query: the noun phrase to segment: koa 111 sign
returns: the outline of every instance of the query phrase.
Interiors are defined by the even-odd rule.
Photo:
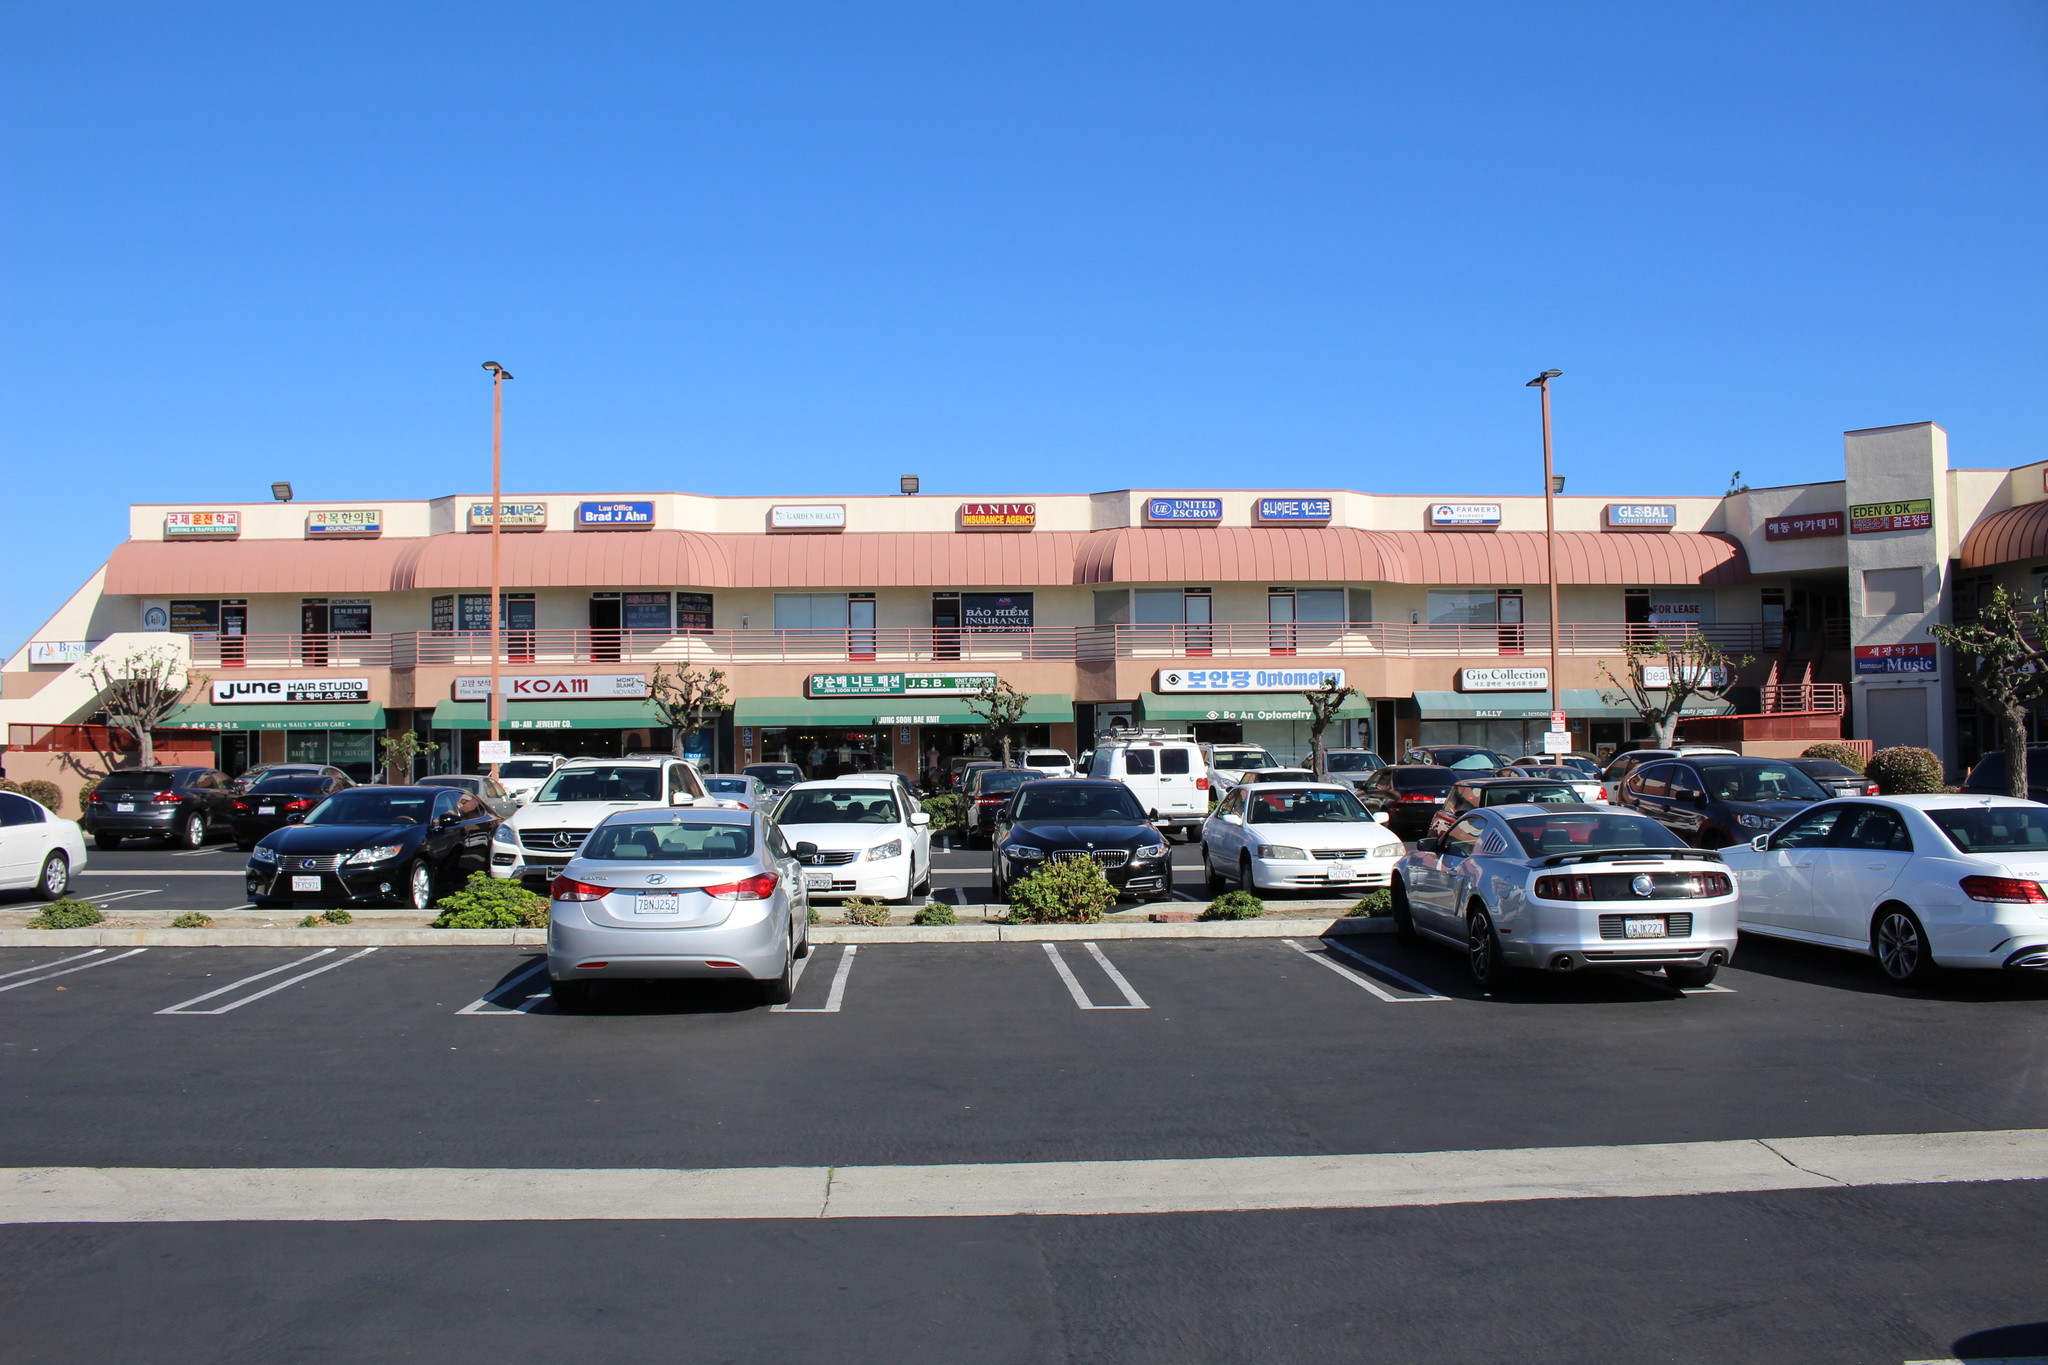
[[[645,699],[649,694],[649,685],[645,674],[622,675],[531,675],[502,677],[507,701],[544,700],[602,700]],[[454,700],[484,700],[490,696],[491,680],[488,676],[464,676],[455,679],[453,693]]]

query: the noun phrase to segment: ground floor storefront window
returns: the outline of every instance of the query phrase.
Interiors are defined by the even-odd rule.
[[[938,791],[950,789],[950,776],[956,770],[955,759],[986,759],[1000,761],[1002,753],[990,750],[984,727],[968,725],[926,725],[921,728],[917,780],[928,790]],[[1011,749],[1014,760],[1024,749],[1051,747],[1049,724],[1024,724],[1013,732]]]
[[[287,730],[285,737],[284,761],[290,763],[326,764],[339,768],[357,783],[369,783],[377,778],[377,732],[365,730]]]
[[[792,763],[803,770],[807,779],[820,779],[866,771],[888,770],[894,765],[890,729],[883,727],[859,729],[836,727],[825,728],[769,727],[760,730],[759,763]]]
[[[526,729],[501,728],[500,738],[512,742],[514,754],[559,755],[568,758],[618,758],[630,753],[670,753],[673,733],[665,727],[627,729],[574,728]],[[429,770],[433,774],[482,772],[477,756],[479,743],[489,738],[488,729],[432,729]],[[698,732],[698,754],[690,755],[702,768],[707,761],[710,730]]]

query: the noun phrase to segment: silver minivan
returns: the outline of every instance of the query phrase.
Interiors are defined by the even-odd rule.
[[[596,980],[666,978],[758,981],[767,1004],[787,1003],[794,989],[795,962],[807,954],[809,908],[800,858],[816,852],[809,843],[790,846],[772,821],[758,811],[719,808],[625,810],[599,823],[550,887],[551,909],[547,960],[553,1000],[560,1006],[581,1005]]]

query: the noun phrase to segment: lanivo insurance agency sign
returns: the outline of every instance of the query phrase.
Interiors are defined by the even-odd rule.
[[[501,677],[507,701],[542,700],[601,700],[644,699],[650,694],[647,676],[638,673],[622,675],[523,675]],[[486,676],[459,676],[454,680],[453,699],[459,701],[489,699],[492,679]]]
[[[1161,694],[1281,692],[1319,691],[1327,687],[1342,688],[1346,685],[1344,669],[1300,668],[1225,669],[1206,666],[1183,665],[1159,670],[1154,689]]]
[[[211,700],[215,704],[296,703],[361,703],[370,700],[370,680],[366,678],[318,677],[319,678],[215,680],[211,685]]]

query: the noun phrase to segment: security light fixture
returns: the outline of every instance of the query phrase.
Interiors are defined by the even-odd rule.
[[[899,484],[900,492],[905,495],[916,495],[919,491],[920,483],[919,476],[911,475],[906,475],[900,477]]]
[[[1551,369],[1543,372],[1524,386],[1529,387],[1542,387],[1547,381],[1561,376],[1562,370]]]
[[[274,499],[279,502],[288,503],[293,500],[294,493],[291,483],[286,481],[280,481],[271,483],[271,492]]]
[[[1553,475],[1550,480],[1551,493],[1556,494],[1560,494],[1564,491],[1565,485],[1565,476],[1557,475]]]

